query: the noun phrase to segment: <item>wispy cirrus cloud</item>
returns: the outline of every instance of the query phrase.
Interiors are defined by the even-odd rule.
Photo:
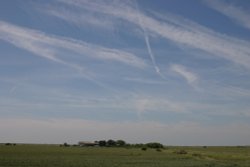
[[[88,10],[66,10],[62,8],[58,7],[54,7],[50,6],[50,7],[42,11],[53,16],[57,17],[66,21],[82,27],[86,27],[89,24],[96,27],[106,29],[114,29],[114,27],[117,22],[118,25],[117,18],[109,15],[105,15],[98,13],[94,11],[93,12]],[[153,65],[157,74],[159,74],[164,80],[164,77],[159,68],[156,62],[154,54],[152,50],[150,42],[148,33],[140,19],[140,15],[138,15],[138,19],[140,24],[140,28],[142,29],[147,50]],[[76,5],[77,3],[81,3],[80,1],[74,2],[69,2],[61,0],[57,0],[60,2],[63,2],[67,4]],[[122,4],[131,6],[133,4],[123,3],[126,2],[130,2],[128,1],[123,1],[125,2],[119,1],[112,1],[112,3],[117,2],[119,2],[119,5],[123,5]],[[138,5],[137,6],[136,10],[137,10],[139,14],[140,12]]]
[[[224,15],[228,17],[234,21],[238,24],[246,28],[250,29],[250,12],[245,10],[243,7],[240,7],[222,0],[212,0],[214,1],[205,0],[204,2],[211,8]]]
[[[56,7],[49,7],[41,11],[48,14],[61,19],[78,26],[81,27],[85,27],[89,25],[105,29],[113,29],[114,25],[114,23],[110,18],[106,18],[99,16],[95,16],[95,14],[87,12],[81,11],[76,12],[72,12],[72,10],[64,9],[66,8]]]
[[[134,83],[148,84],[152,84],[155,85],[153,84],[159,85],[163,85],[167,83],[166,81],[159,81],[151,79],[143,78],[137,78],[128,77],[124,78],[125,81],[136,82]]]
[[[46,59],[74,69],[81,74],[82,77],[92,82],[101,87],[111,91],[116,92],[117,91],[112,88],[97,80],[93,72],[88,69],[82,64],[73,60],[69,61],[66,59],[71,55],[85,56],[91,58],[98,60],[105,61],[113,61],[117,62],[140,69],[144,69],[147,65],[143,59],[139,58],[132,53],[127,52],[116,49],[110,49],[105,47],[99,46],[81,41],[70,38],[66,38],[47,34],[36,30],[18,26],[4,21],[0,21],[0,39],[1,39],[19,48],[23,49],[32,53],[36,55]],[[66,49],[70,54],[65,54],[63,49]]]
[[[197,75],[189,70],[184,66],[177,64],[172,64],[170,68],[170,70],[176,73],[185,79],[191,86],[195,86],[196,82],[197,84],[198,79],[199,79]]]
[[[83,70],[81,66],[77,65],[69,64],[61,59],[59,55],[60,47],[66,49],[74,53],[76,53],[96,59],[100,60],[113,61],[119,62],[127,65],[139,68],[144,68],[147,66],[144,60],[138,57],[131,53],[123,51],[116,49],[111,49],[77,40],[69,38],[60,37],[46,34],[42,32],[18,26],[2,21],[0,21],[0,38],[5,41],[11,43],[16,46],[29,51],[43,57],[53,61],[68,65],[78,69]]]
[[[158,112],[168,112],[181,113],[185,113],[189,112],[187,106],[183,105],[179,102],[174,101],[166,98],[162,99],[154,97],[150,96],[152,97],[140,97],[136,99],[136,98],[133,100],[135,104],[135,108],[137,111],[139,117],[141,117],[144,112],[150,112],[155,111],[156,108]]]
[[[250,70],[250,53],[249,42],[222,34],[219,33],[197,24],[187,20],[183,23],[176,21],[170,17],[167,16],[164,20],[152,17],[140,12],[130,3],[111,3],[115,1],[91,1],[85,0],[81,1],[75,0],[70,1],[60,0],[60,2],[70,5],[92,12],[100,13],[114,17],[131,23],[140,27],[142,25],[144,26],[145,30],[149,32],[157,35],[162,38],[169,40],[178,45],[182,45],[209,53],[215,56],[229,61],[230,62],[240,65]],[[119,0],[114,2],[120,2]]]

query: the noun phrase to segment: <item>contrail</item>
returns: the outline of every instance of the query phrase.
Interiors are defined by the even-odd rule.
[[[165,78],[163,74],[161,73],[160,69],[157,64],[155,60],[155,57],[151,47],[148,34],[142,21],[141,20],[139,7],[137,1],[135,1],[136,6],[137,14],[139,20],[139,24],[141,28],[143,31],[145,41],[147,48],[147,50],[149,54],[154,67],[156,72],[161,78],[165,80]]]

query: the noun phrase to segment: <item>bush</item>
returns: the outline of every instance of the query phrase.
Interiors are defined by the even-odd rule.
[[[141,150],[146,151],[147,149],[147,147],[142,147]]]
[[[175,151],[174,153],[179,154],[187,154],[187,151],[183,150],[177,150],[179,151]]]
[[[193,153],[192,156],[198,157],[202,157],[202,155],[198,153]]]
[[[161,152],[162,150],[159,148],[156,149],[157,152]]]
[[[69,147],[70,145],[65,142],[63,145],[65,147]]]
[[[163,145],[160,143],[154,142],[152,143],[147,143],[146,146],[150,148],[163,148]]]

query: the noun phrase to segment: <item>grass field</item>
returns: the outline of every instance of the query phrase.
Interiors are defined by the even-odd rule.
[[[0,167],[74,167],[250,167],[250,147],[209,147],[205,148],[201,147],[168,147],[157,152],[155,149],[148,149],[144,151],[139,148],[116,148],[84,147],[60,147],[56,145],[22,145],[10,146],[0,145]],[[180,150],[185,150],[188,154],[176,154]]]

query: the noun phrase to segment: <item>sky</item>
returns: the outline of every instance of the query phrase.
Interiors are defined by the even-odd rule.
[[[17,0],[7,1],[1,0],[0,5],[0,143],[8,142],[25,143],[76,143],[80,141],[90,141],[106,139],[122,139],[130,143],[160,142],[166,145],[250,145],[250,16],[250,1],[242,0],[89,0]]]

